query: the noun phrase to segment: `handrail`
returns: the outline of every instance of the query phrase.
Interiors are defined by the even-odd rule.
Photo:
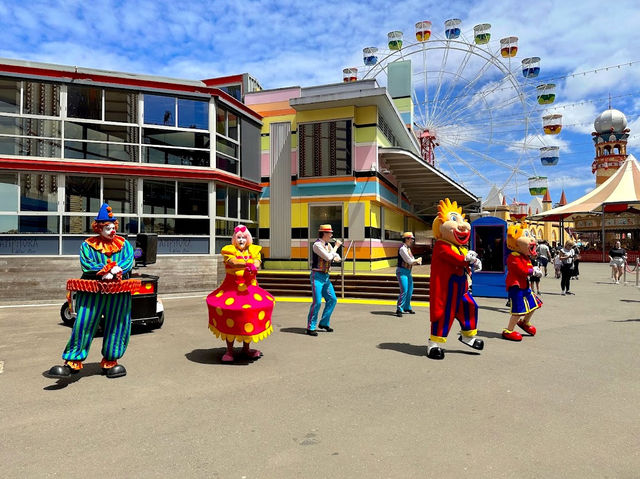
[[[347,257],[355,240],[351,240],[349,246],[346,251],[342,258],[341,265],[341,297],[344,298],[345,296],[344,273],[344,262]],[[355,275],[355,248],[354,250],[353,271]]]

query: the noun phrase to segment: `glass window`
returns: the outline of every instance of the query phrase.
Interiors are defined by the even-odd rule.
[[[222,217],[226,216],[226,208],[227,190],[226,186],[222,185],[216,184],[216,216]]]
[[[245,219],[250,219],[249,214],[249,191],[244,190],[240,190],[240,218]]]
[[[216,155],[216,167],[221,170],[229,172],[235,174],[239,174],[239,162],[226,156],[222,155]]]
[[[77,234],[90,235],[94,234],[91,225],[94,220],[95,216],[64,216],[63,219],[63,233],[70,234]]]
[[[58,191],[56,175],[42,174],[22,173],[20,176],[20,207],[21,211],[57,211],[57,195]]]
[[[242,90],[241,85],[231,85],[227,86],[220,87],[218,88],[233,97],[239,101],[242,101]]]
[[[114,161],[137,162],[138,147],[133,145],[102,143],[92,143],[76,141],[65,141],[65,147],[64,154],[66,159],[86,159],[106,161]]]
[[[102,120],[102,89],[90,86],[74,85],[68,85],[67,90],[67,117],[96,120]]]
[[[89,123],[65,122],[65,138],[70,139],[100,141],[124,143],[138,143],[138,128],[125,126]]]
[[[19,196],[18,177],[17,173],[0,173],[0,210],[5,211],[18,211],[18,200]]]
[[[0,79],[0,112],[20,114],[19,106],[20,108],[20,82],[18,81],[6,79]]]
[[[98,213],[100,206],[100,178],[81,176],[67,176],[65,183],[65,211],[77,213],[84,212],[93,212]]]
[[[122,213],[127,214],[136,213],[137,184],[137,180],[132,178],[103,178],[103,201],[109,204],[112,208],[114,213]]]
[[[257,213],[258,205],[258,194],[251,191],[250,196],[250,216],[249,218],[253,221],[257,221],[258,217],[258,211]]]
[[[216,111],[216,132],[222,135],[226,135],[226,111],[218,105]]]
[[[23,129],[22,125],[23,121],[21,118],[4,116],[0,116],[0,134],[17,135],[23,135]]]
[[[299,169],[301,177],[351,175],[351,121],[336,121],[299,125]]]
[[[0,216],[0,234],[18,234],[18,215],[12,215],[10,216]]]
[[[208,129],[208,101],[185,99],[178,99],[178,126],[184,128]]]
[[[58,116],[60,115],[59,101],[60,97],[60,89],[59,85],[48,83],[25,81],[24,92],[24,104],[23,113],[35,115]]]
[[[143,147],[143,160],[147,163],[164,164],[206,167],[210,166],[210,155],[209,151],[199,150],[193,150],[170,148],[159,148]]]
[[[217,137],[216,141],[216,145],[217,151],[225,155],[230,156],[234,158],[239,158],[238,151],[238,145],[234,143],[229,140],[219,137]]]
[[[154,218],[150,217],[148,218],[144,217],[146,218],[142,218],[141,228],[141,232],[150,233],[156,233],[162,235],[172,235],[176,234],[175,218]]]
[[[174,181],[153,180],[144,180],[143,185],[143,209],[144,213],[153,214],[175,214],[175,190],[176,186]],[[147,232],[150,230],[142,230]]]
[[[225,236],[230,237],[233,235],[235,226],[237,226],[237,222],[235,221],[220,220],[216,220],[215,225],[216,223],[216,236]],[[227,243],[228,245],[228,240]]]
[[[151,145],[168,146],[191,148],[209,148],[210,142],[209,143],[210,135],[203,133],[195,133],[184,131],[175,131],[163,129],[159,129],[143,128],[143,143]]]
[[[227,136],[236,140],[238,140],[238,117],[234,114],[228,111],[227,120]]]
[[[19,216],[19,233],[46,234],[59,234],[59,216]]]
[[[208,183],[196,183],[178,182],[178,214],[183,215],[208,215]]]
[[[105,121],[121,122],[126,123],[138,123],[138,98],[137,94],[133,92],[105,89]]]
[[[30,118],[6,117],[0,116],[0,134],[27,136],[52,137],[57,138],[61,137],[61,122],[54,120],[42,120]]]
[[[18,138],[10,137],[0,137],[0,154],[5,155],[12,155],[10,156],[20,155],[22,152],[22,139]]]
[[[238,218],[238,188],[228,188],[228,217],[234,218]]]
[[[150,124],[172,126],[176,126],[175,117],[176,97],[156,95],[144,94],[144,124]]]
[[[209,235],[209,219],[193,219],[175,218],[175,228],[176,234],[183,235]]]

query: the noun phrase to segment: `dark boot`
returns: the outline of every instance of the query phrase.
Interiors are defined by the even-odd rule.
[[[109,378],[117,378],[121,377],[126,376],[126,370],[124,366],[120,364],[119,364],[107,369],[103,369],[104,374]]]
[[[69,366],[65,364],[66,365],[58,365],[51,367],[49,371],[46,373],[47,377],[54,378],[69,378],[73,374],[77,373],[78,371],[73,369]]]

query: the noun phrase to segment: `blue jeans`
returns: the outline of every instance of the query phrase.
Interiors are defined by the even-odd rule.
[[[396,275],[398,279],[400,291],[397,303],[397,309],[406,312],[411,310],[411,299],[413,292],[413,280],[411,270],[399,267],[396,270]]]
[[[329,326],[331,315],[336,305],[337,300],[332,283],[330,281],[329,274],[316,271],[312,271],[310,276],[312,292],[312,303],[309,310],[308,316],[307,329],[311,330],[315,330],[317,325],[319,312],[321,307],[322,298],[324,298],[326,303],[319,325],[322,326]]]

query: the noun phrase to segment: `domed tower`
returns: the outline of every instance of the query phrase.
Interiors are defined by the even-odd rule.
[[[596,151],[595,161],[592,164],[592,173],[596,173],[596,186],[598,186],[612,176],[625,160],[627,156],[626,148],[629,131],[627,127],[627,120],[624,114],[618,110],[610,108],[599,115],[594,122],[594,126],[595,132],[592,133]]]

